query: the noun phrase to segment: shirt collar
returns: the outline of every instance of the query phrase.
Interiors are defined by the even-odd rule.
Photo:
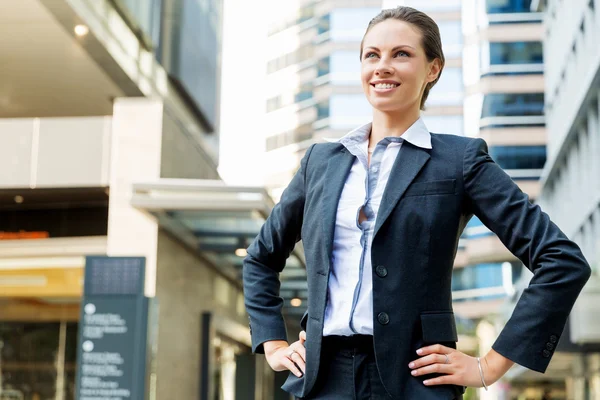
[[[422,118],[421,117],[402,134],[401,138],[416,146],[423,148],[430,149],[432,148],[431,141],[431,135]],[[340,138],[335,140],[325,139],[330,142],[338,142],[344,145],[348,150],[364,144],[368,139],[372,126],[371,122],[357,128]]]

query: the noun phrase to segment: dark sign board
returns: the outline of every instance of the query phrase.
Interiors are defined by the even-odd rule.
[[[146,375],[146,354],[148,318],[148,300],[144,295],[145,257],[121,257],[87,256],[85,270],[84,293],[81,305],[77,357],[76,400],[140,400],[144,398]]]

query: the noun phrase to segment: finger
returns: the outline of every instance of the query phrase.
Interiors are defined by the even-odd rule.
[[[299,333],[299,338],[302,345],[306,340],[306,333],[304,330]]]
[[[446,356],[442,354],[436,354],[431,354],[418,359],[413,361],[414,362],[409,363],[409,368],[413,369],[422,367],[431,364],[438,363],[445,364],[446,362]]]
[[[435,344],[433,345],[424,347],[415,351],[420,355],[426,355],[434,353],[444,354],[448,354],[454,351],[455,351],[455,349],[441,345],[442,344]]]
[[[441,385],[448,384],[459,384],[454,376],[455,375],[446,375],[434,378],[423,381],[423,383],[427,386]]]
[[[449,364],[434,363],[411,371],[412,376],[419,376],[434,373],[450,374],[454,372],[454,367]]]
[[[306,362],[306,350],[305,346],[301,343],[299,343],[299,344],[295,349],[299,354],[304,362],[305,360]]]
[[[281,364],[284,366],[298,377],[302,377],[304,375],[303,374],[298,368],[292,360],[285,356],[282,361]]]
[[[298,352],[292,354],[291,359],[299,368],[304,374],[305,371],[305,362],[304,360]]]

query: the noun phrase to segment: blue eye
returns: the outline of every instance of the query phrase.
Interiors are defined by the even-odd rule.
[[[410,55],[405,51],[398,51],[396,54],[396,56],[400,55],[404,57],[408,57]]]
[[[377,56],[377,54],[373,52],[368,52],[365,56],[365,58],[373,58],[370,56]]]

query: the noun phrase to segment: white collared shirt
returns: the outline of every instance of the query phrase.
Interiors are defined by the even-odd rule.
[[[371,157],[371,164],[368,163],[368,142],[372,124],[367,124],[352,131],[338,140],[356,157],[342,191],[337,210],[332,253],[332,266],[330,272],[323,335],[338,335],[347,336],[355,334],[373,335],[372,279],[371,247],[377,213],[392,168],[404,140],[419,147],[431,149],[431,135],[421,117],[399,137],[387,137],[378,143]],[[363,206],[366,220],[359,224],[359,213]]]

